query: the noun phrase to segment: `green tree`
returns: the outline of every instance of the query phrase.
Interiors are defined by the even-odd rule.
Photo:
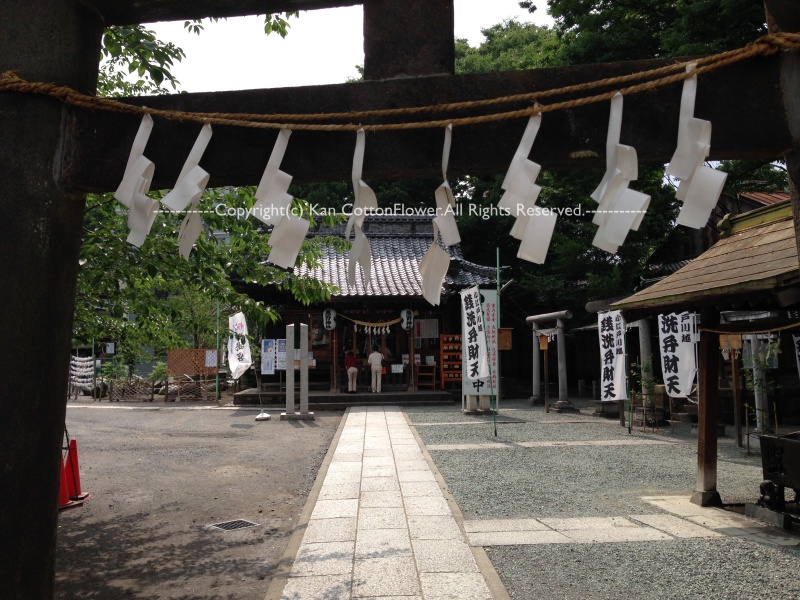
[[[266,227],[254,218],[231,216],[217,207],[247,210],[255,203],[253,187],[206,190],[198,205],[205,226],[187,261],[177,253],[177,235],[183,216],[161,211],[141,249],[127,243],[127,212],[111,194],[89,194],[86,201],[73,335],[78,343],[89,344],[92,340],[111,339],[117,341],[128,362],[141,360],[144,346],[154,348],[159,356],[168,348],[211,343],[218,302],[228,310],[243,309],[254,326],[279,318],[277,310],[237,292],[235,282],[264,285],[292,293],[297,300],[306,304],[328,299],[333,289],[319,281],[267,264],[269,233]],[[153,33],[141,26],[108,28],[105,35],[99,95],[159,94],[180,86],[170,70],[184,56],[181,49],[156,39]],[[317,266],[321,253],[321,243],[343,246],[342,240],[319,240],[304,242],[297,262]],[[267,19],[272,30],[285,36],[285,19],[272,16]],[[310,203],[296,198],[295,206],[308,215]],[[200,32],[203,24],[189,21],[186,26]],[[153,198],[163,197],[163,190],[150,193]],[[209,313],[214,307],[214,325],[209,322]]]
[[[739,47],[766,33],[763,3],[747,0],[548,0],[549,12],[555,20],[555,29],[563,42],[561,52],[567,64],[579,64],[648,58],[710,54]]]

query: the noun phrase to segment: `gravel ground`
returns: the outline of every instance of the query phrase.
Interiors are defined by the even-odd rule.
[[[641,499],[645,496],[670,495],[689,496],[695,487],[697,456],[696,437],[684,426],[671,435],[668,426],[653,433],[629,432],[618,421],[591,417],[589,409],[580,414],[546,414],[542,408],[512,401],[502,404],[495,438],[490,417],[465,417],[455,408],[406,409],[466,519],[605,517],[661,513],[657,507]],[[727,537],[715,540],[701,539],[630,543],[499,546],[486,550],[513,598],[594,598],[800,598],[800,552]],[[760,457],[737,447],[731,438],[719,438],[718,488],[726,504],[756,501],[761,475]],[[436,450],[435,445],[446,444],[546,441],[562,442],[585,440],[667,441],[672,443],[654,445],[518,447],[472,450]],[[480,424],[457,424],[472,420]]]
[[[78,441],[82,488],[93,495],[83,506],[59,514],[57,553],[56,598],[66,600],[76,598],[113,600],[125,598],[191,600],[262,600],[305,504],[310,489],[341,418],[341,412],[318,412],[314,422],[279,421],[274,410],[272,421],[255,423],[253,410],[191,410],[197,404],[148,403],[138,406],[128,403],[69,402],[66,427]],[[207,527],[211,524],[242,518],[257,523],[257,527],[225,532]]]

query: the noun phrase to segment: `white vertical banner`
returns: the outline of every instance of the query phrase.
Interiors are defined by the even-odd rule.
[[[625,339],[625,322],[620,311],[611,311],[598,314],[598,325],[601,359],[601,401],[615,401],[627,399],[627,391]]]
[[[658,315],[658,320],[660,352],[662,361],[662,370],[666,392],[670,397],[679,398],[688,397],[691,393],[697,370],[696,350],[695,346],[697,339],[696,314],[687,312]]]
[[[486,352],[486,340],[483,315],[481,308],[480,295],[480,290],[477,286],[461,291],[462,315],[462,360],[463,364],[462,379],[462,386],[467,389],[467,394],[479,394],[485,385],[489,372],[488,362]]]
[[[244,313],[240,312],[229,317],[229,327],[231,334],[228,341],[228,358],[231,375],[233,379],[238,379],[252,365],[252,358],[248,340],[241,336],[246,336],[248,331]]]
[[[795,350],[796,360],[798,372],[798,376],[800,377],[800,335],[796,334],[792,334],[793,343]]]

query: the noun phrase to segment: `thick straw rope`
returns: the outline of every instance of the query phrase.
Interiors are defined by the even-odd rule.
[[[86,95],[66,87],[24,80],[11,71],[0,73],[0,92],[11,92],[47,95],[73,106],[136,115],[151,114],[165,119],[265,129],[282,129],[320,131],[355,131],[362,128],[371,131],[425,129],[478,124],[519,118],[535,114],[567,109],[610,100],[617,92],[627,95],[648,91],[706,73],[755,56],[766,56],[785,50],[800,48],[800,33],[777,33],[764,36],[745,47],[690,61],[680,62],[651,70],[553,89],[480,100],[416,107],[332,113],[302,114],[259,114],[191,112],[157,109],[133,105],[117,100]],[[349,123],[308,123],[307,121],[330,121],[432,114],[480,108],[519,102],[537,102],[538,105],[516,110],[469,117],[373,124]],[[602,93],[548,104],[541,103],[543,99],[635,82],[643,82]],[[690,62],[697,64],[697,68],[689,74],[685,66]]]

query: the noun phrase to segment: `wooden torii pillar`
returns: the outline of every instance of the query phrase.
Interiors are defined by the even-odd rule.
[[[0,238],[2,298],[0,302],[0,325],[7,354],[2,362],[0,438],[0,587],[7,598],[47,598],[53,591],[59,460],[64,421],[72,319],[85,191],[113,191],[120,181],[139,118],[64,107],[50,98],[0,93],[1,161],[5,168],[0,191],[5,233]],[[327,112],[425,105],[485,98],[563,86],[656,67],[668,61],[644,61],[468,76],[453,76],[453,0],[273,0],[268,7],[275,12],[364,4],[365,83],[209,94],[190,94],[130,100],[153,107],[212,112]],[[95,89],[102,31],[106,25],[258,14],[264,12],[264,0],[39,0],[3,3],[4,36],[0,36],[0,71],[13,70],[25,79],[65,85],[88,94]],[[731,66],[702,77],[695,116],[715,122],[711,158],[773,158],[788,152],[790,173],[796,186],[800,180],[800,108],[797,104],[800,69],[796,52]],[[546,115],[532,158],[551,168],[595,167],[603,164],[608,107],[598,105]],[[420,130],[371,134],[368,142],[364,178],[435,176],[440,169],[441,131]],[[623,141],[636,147],[641,162],[666,163],[674,149],[681,86],[672,86],[658,94],[627,99]],[[219,126],[202,162],[214,186],[257,184],[276,133]],[[472,126],[455,131],[450,174],[500,173],[506,169],[521,136],[521,123],[512,121]],[[282,166],[296,181],[346,179],[355,136],[348,133],[295,133]],[[194,125],[158,121],[146,151],[158,167],[152,189],[171,187],[198,132]],[[793,0],[765,0],[773,25],[785,31],[800,31],[800,6]]]

